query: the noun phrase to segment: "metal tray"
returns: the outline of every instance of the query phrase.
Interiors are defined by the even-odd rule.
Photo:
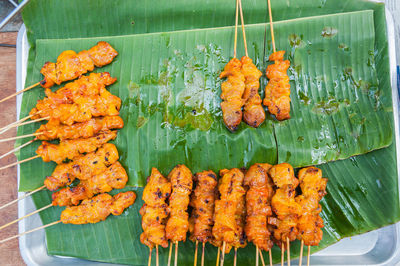
[[[400,263],[400,223],[399,223],[360,235],[344,239],[333,245],[319,252],[312,255],[311,261],[312,265],[395,265]],[[52,256],[48,255],[47,251],[44,231],[42,230],[20,237],[19,242],[21,254],[27,265],[40,265],[44,266],[57,265],[69,265],[73,264],[82,265],[116,265],[90,261],[70,257]],[[396,133],[397,153],[399,156],[400,146],[398,104],[398,94],[396,86],[396,71],[395,36],[393,19],[390,12],[386,9],[386,16],[389,46],[389,50],[394,117]],[[23,90],[26,75],[27,61],[29,50],[25,26],[23,25],[18,33],[17,46],[17,91]],[[23,232],[37,227],[43,225],[38,214],[23,220],[19,224],[19,233]],[[35,210],[36,210],[31,197],[18,202],[18,216],[21,217]],[[22,95],[17,96],[17,117],[19,117]],[[292,260],[293,265],[298,265],[298,260]],[[397,160],[397,165],[400,166],[400,160],[398,155]],[[19,179],[19,167],[18,165],[18,181]],[[19,197],[25,193],[18,193]]]

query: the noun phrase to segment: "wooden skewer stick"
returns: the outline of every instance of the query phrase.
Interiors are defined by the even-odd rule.
[[[216,262],[216,266],[219,266],[220,256],[220,247],[218,247],[217,258]]]
[[[198,246],[198,240],[196,240],[195,251],[194,262],[194,266],[197,266],[197,260]]]
[[[260,256],[261,260],[263,266],[265,266],[265,262],[263,256],[262,249],[259,249]]]
[[[19,146],[20,147],[15,148],[12,150],[0,156],[0,160],[1,159],[23,148],[24,148],[24,147],[29,145],[35,141],[36,140],[32,140],[27,142],[26,143]]]
[[[287,265],[290,266],[290,242],[288,237],[286,238],[287,244]]]
[[[201,266],[204,266],[204,260],[205,246],[205,242],[203,242],[202,245],[202,253],[201,262]]]
[[[45,134],[45,132],[37,132],[39,133],[35,133],[19,136],[4,139],[0,139],[0,143],[14,140],[21,139],[29,137],[35,137]]]
[[[168,264],[166,265],[170,266],[172,253],[173,244],[171,241],[170,243],[169,251]]]
[[[273,52],[276,52],[275,41],[273,25],[272,14],[271,5],[270,0],[268,0],[268,7],[270,23],[271,36],[273,49]]]
[[[148,266],[151,266],[151,262],[152,248],[149,248],[149,253],[148,262]]]
[[[175,257],[174,266],[177,266],[178,262],[178,241],[176,241],[175,244]]]
[[[259,266],[259,249],[257,245],[256,248],[256,266]]]
[[[225,250],[226,246],[226,242],[224,241],[223,240],[223,244],[221,257],[221,261],[220,265],[223,266],[224,264]]]
[[[302,239],[301,241],[300,253],[299,260],[299,266],[303,265],[302,264],[303,250],[304,246],[304,242]]]
[[[245,50],[246,57],[248,57],[248,53],[246,37],[245,30],[244,20],[242,6],[241,0],[239,0],[239,5],[241,17],[241,24],[243,37]]]
[[[1,128],[0,130],[0,134],[4,133],[5,132],[9,129],[9,127],[13,126],[17,124],[19,124],[41,113],[42,112],[41,110],[35,113],[36,114],[29,115],[26,117],[12,123],[8,125]]]
[[[0,210],[17,202],[27,197],[28,197],[33,194],[45,188],[45,186],[42,186],[30,192],[25,194],[25,195],[18,198],[0,207]]]
[[[4,243],[8,241],[19,237],[36,231],[52,226],[61,222],[61,220],[55,222],[53,222],[49,224],[41,226],[37,228],[24,232],[2,240],[1,239],[0,244]]]
[[[272,252],[270,248],[269,251],[269,258],[270,266],[273,266],[272,259]]]
[[[281,247],[281,266],[284,266],[284,242],[282,242]]]
[[[156,266],[159,266],[159,258],[158,245],[156,245]]]
[[[2,134],[10,129],[15,127],[19,127],[25,125],[27,125],[33,123],[39,122],[45,120],[49,120],[50,118],[50,116],[46,116],[48,117],[44,117],[29,121],[24,122],[19,124],[16,124],[12,125],[5,130],[6,131],[1,131],[0,134]]]
[[[237,247],[235,247],[234,252],[234,264],[232,265],[236,266],[237,262]]]
[[[5,166],[1,167],[0,170],[3,170],[10,167],[23,163],[29,161],[33,160],[40,157],[40,155],[37,155],[32,157],[19,161],[15,162]]]
[[[308,246],[307,261],[307,266],[311,265],[310,264],[310,246]]]
[[[0,231],[1,230],[13,224],[22,220],[35,214],[40,212],[53,206],[54,205],[50,204],[48,205],[43,207],[22,217],[15,220],[4,225],[0,227]]]
[[[235,25],[235,29],[234,46],[234,58],[236,58],[237,52],[237,34],[238,18],[238,13],[239,9],[238,11],[239,0],[236,0],[236,8]]]
[[[15,93],[0,100],[0,104],[1,103],[9,99],[18,95],[35,87],[39,85],[41,83],[39,82],[36,83],[22,90]]]

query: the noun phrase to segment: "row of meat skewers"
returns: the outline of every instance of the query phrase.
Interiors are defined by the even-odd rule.
[[[124,189],[128,180],[128,176],[122,165],[118,162],[119,156],[116,146],[108,142],[116,138],[118,132],[113,129],[121,129],[124,125],[123,120],[118,116],[121,104],[121,100],[107,91],[106,86],[113,84],[116,80],[108,72],[98,73],[92,73],[86,77],[81,75],[98,67],[109,64],[118,53],[106,42],[100,42],[88,51],[77,53],[73,51],[64,51],[58,58],[56,63],[47,62],[40,72],[46,77],[40,84],[45,90],[46,97],[36,103],[36,107],[32,109],[29,116],[22,120],[33,119],[33,121],[49,120],[47,124],[41,125],[34,135],[36,140],[44,140],[36,151],[38,155],[22,161],[34,159],[40,157],[45,162],[55,161],[57,165],[52,174],[46,177],[43,186],[27,194],[19,200],[45,188],[53,192],[52,197],[52,203],[42,208],[21,218],[0,227],[2,229],[14,223],[53,206],[64,206],[68,207],[61,213],[60,220],[10,238],[0,241],[4,242],[14,238],[58,223],[77,224],[96,223],[106,219],[110,214],[119,215],[135,202],[136,194],[132,191],[122,192],[112,196],[106,193],[114,189]],[[76,78],[78,79],[53,92],[49,88],[55,84],[59,84]],[[59,139],[59,144],[46,142]],[[72,183],[78,179],[80,183],[72,187]],[[9,206],[12,202],[1,207]]]
[[[197,249],[199,241],[203,246],[201,265],[204,265],[204,247],[207,242],[218,247],[218,256],[221,250],[221,266],[224,264],[224,256],[233,248],[235,252],[234,266],[236,262],[237,249],[245,247],[248,240],[256,246],[257,262],[260,254],[264,266],[262,251],[267,251],[270,255],[270,261],[272,265],[271,249],[274,243],[280,247],[283,255],[286,249],[288,256],[288,262],[290,266],[290,242],[299,239],[302,245],[311,246],[317,246],[322,238],[323,219],[319,216],[321,209],[319,202],[326,193],[327,178],[322,178],[322,171],[315,167],[307,167],[300,170],[297,179],[291,165],[284,163],[272,166],[266,163],[252,165],[248,170],[235,168],[220,170],[220,180],[213,171],[205,171],[192,175],[191,171],[184,165],[177,165],[166,178],[154,167],[143,191],[143,198],[144,204],[141,209],[143,232],[140,237],[141,242],[150,248],[149,265],[151,264],[151,251],[156,247],[158,264],[158,246],[165,248],[170,247],[168,265],[171,261],[172,245],[175,244],[175,265],[177,265],[177,256],[178,242],[186,240],[187,232],[191,232],[189,239],[196,243],[195,266],[197,262]],[[300,185],[301,193],[296,192]]]

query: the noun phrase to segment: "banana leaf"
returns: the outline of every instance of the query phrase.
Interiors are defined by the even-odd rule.
[[[158,32],[227,26],[231,26],[234,20],[234,8],[233,1],[180,1],[166,2],[161,0],[151,1],[127,1],[120,0],[110,1],[91,1],[31,0],[23,15],[32,47],[29,55],[27,83],[38,81],[41,64],[35,64],[37,50],[36,39],[77,38]],[[322,203],[323,209],[322,215],[326,223],[323,240],[318,248],[313,248],[312,252],[332,244],[341,238],[370,231],[400,221],[395,145],[393,144],[386,148],[348,159],[321,165],[325,176],[330,178],[328,185],[328,194]],[[138,210],[142,203],[140,199],[141,188],[132,188],[138,191],[138,202],[119,217],[111,217],[99,224],[82,226],[58,225],[45,231],[49,254],[70,256],[106,262],[142,265],[147,263],[148,250],[138,242],[138,237],[141,232]],[[382,107],[390,114],[391,100],[384,5],[370,1],[352,0],[291,0],[289,1],[272,1],[275,21],[311,16],[368,9],[373,10],[373,15],[375,36],[366,36],[374,45],[374,58],[376,73],[369,73],[368,77],[372,80],[377,74],[379,89],[379,99]],[[20,190],[28,190],[42,184],[43,176],[55,167],[51,164],[42,165],[38,159],[34,164],[25,164],[21,169],[25,174],[24,182],[20,184]],[[243,1],[247,24],[267,22],[266,0]],[[289,143],[281,143],[272,147],[276,154],[264,154],[262,161],[276,162],[285,161],[288,156]],[[264,53],[255,52],[256,48],[251,46],[250,53],[252,57],[262,54],[257,65],[265,69],[266,65],[265,59],[271,51],[269,37],[257,45]],[[181,265],[192,264],[194,246],[191,242],[179,245],[179,260]],[[253,263],[254,246],[250,245],[245,249],[240,250],[238,255],[239,263]],[[40,213],[43,223],[58,220],[62,209],[57,207]],[[37,208],[46,205],[50,202],[50,192],[40,192],[33,197]],[[22,117],[33,106],[40,93],[34,91],[37,95],[24,98]],[[207,265],[215,263],[216,249],[207,245],[206,254]],[[286,50],[296,59],[296,54],[305,55],[300,47],[292,47],[286,43]],[[231,42],[221,50],[226,61],[232,54],[227,47],[233,47]],[[292,155],[288,159],[294,164],[299,166],[304,163],[303,159]],[[21,159],[33,155],[34,148],[22,154],[18,154]],[[135,95],[138,83],[132,80],[130,91]],[[279,261],[280,250],[273,248],[274,261]],[[297,240],[291,250],[295,257],[299,249]],[[166,250],[161,250],[162,265],[166,260]],[[380,133],[379,140],[388,144],[385,134]],[[294,83],[301,82],[292,72],[292,89]],[[269,119],[274,134],[277,129],[277,124]],[[57,54],[52,47],[49,51],[54,61]],[[111,88],[115,94],[119,90],[120,82]],[[126,44],[124,53],[134,53]],[[353,84],[343,86],[350,90],[355,89]],[[31,132],[36,128],[32,127],[19,132]],[[170,169],[166,165],[162,173],[167,174]],[[138,182],[133,177],[129,168],[131,182]],[[248,161],[241,164],[248,166],[255,161]],[[132,132],[126,133],[122,131],[119,138],[124,134],[131,136]],[[231,253],[227,263],[233,263]],[[139,124],[149,123],[141,118]],[[164,162],[154,162],[153,166],[157,166]],[[355,150],[364,151],[363,147],[359,146]],[[254,38],[267,33],[259,32]],[[77,44],[73,47],[88,49]],[[117,140],[121,154],[121,141]],[[392,127],[392,117],[387,126]],[[348,47],[340,45],[344,52]],[[143,65],[151,63],[144,59]],[[334,123],[334,119],[327,119],[330,123]],[[368,23],[362,23],[366,30]],[[127,70],[120,68],[117,73]],[[369,41],[363,43],[371,47]],[[38,76],[34,80],[33,72]],[[261,87],[265,86],[264,78]],[[369,139],[366,145],[370,147]],[[139,173],[142,177],[147,174]],[[298,36],[298,32],[292,31]]]
[[[125,123],[116,140],[122,163],[127,170],[130,178],[129,185],[142,187],[154,164],[162,171],[167,171],[179,163],[184,163],[195,172],[204,169],[218,170],[223,168],[246,167],[255,162],[277,163],[278,157],[298,167],[340,159],[388,146],[392,140],[392,131],[390,117],[392,110],[385,109],[378,98],[381,91],[390,92],[390,88],[378,88],[373,53],[374,36],[372,11],[359,11],[355,12],[299,19],[275,23],[277,46],[291,53],[292,119],[280,123],[270,118],[256,130],[243,123],[236,133],[229,132],[223,124],[220,108],[220,80],[218,75],[233,53],[233,43],[234,27],[112,37],[59,40],[38,40],[33,68],[28,74],[27,84],[33,83],[42,77],[38,70],[50,58],[56,58],[61,51],[71,49],[78,51],[92,46],[99,40],[106,40],[121,53],[112,64],[95,71],[107,71],[118,78],[118,82],[110,87],[110,91],[122,99],[121,115]],[[250,48],[249,53],[260,69],[265,69],[265,57],[271,53],[270,48],[259,47],[270,33],[266,23],[246,26]],[[40,186],[43,181],[43,176],[50,175],[54,165],[41,162],[37,159],[22,165],[20,190],[32,190]],[[44,97],[42,88],[38,88],[25,94],[21,113],[24,118],[38,99]],[[30,157],[39,143],[22,150],[20,159]],[[349,24],[359,26],[360,38],[354,38],[351,31],[346,30]],[[31,124],[20,129],[19,134],[30,134],[39,124]],[[338,31],[334,36],[324,36],[324,30]],[[337,71],[326,71],[327,64]],[[243,47],[239,45],[239,54],[244,54]],[[35,177],[31,176],[33,166],[36,170]],[[265,77],[260,84],[263,88],[266,82]],[[360,29],[362,24],[369,25]],[[292,153],[292,157],[283,155]]]

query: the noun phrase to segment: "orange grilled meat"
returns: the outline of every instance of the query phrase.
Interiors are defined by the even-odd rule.
[[[87,121],[88,122],[77,123],[69,126],[60,124],[58,120],[51,120],[46,124],[40,126],[40,128],[35,132],[41,134],[37,136],[37,139],[42,140],[52,140],[57,139],[64,140],[69,139],[88,138],[92,137],[101,131],[105,131],[113,129],[120,129],[124,127],[124,123],[121,117],[117,116],[107,116],[105,117],[97,118],[93,118]]]
[[[71,206],[66,208],[61,214],[61,222],[65,224],[81,224],[96,223],[104,220],[111,214],[116,215],[121,215],[123,211],[134,203],[136,198],[136,194],[132,191],[127,192],[119,193],[113,197],[111,195],[104,193],[105,194],[100,194],[90,199],[86,199],[78,206]]]
[[[267,106],[270,113],[276,116],[276,119],[281,120],[290,119],[290,87],[289,78],[287,74],[287,71],[290,65],[290,60],[283,60],[283,58],[285,51],[279,51],[270,55],[269,60],[271,61],[275,61],[275,63],[268,66],[266,72],[267,77],[269,81],[265,89],[265,97],[263,103]]]
[[[78,205],[82,200],[91,198],[96,194],[109,192],[114,189],[120,189],[124,188],[128,180],[128,177],[126,172],[122,165],[118,162],[115,163],[105,170],[105,171],[86,180],[82,180],[76,187],[70,188],[64,188],[52,194],[52,200],[53,206],[67,206]]]
[[[322,238],[323,233],[321,229],[324,225],[322,219],[319,215],[322,209],[319,202],[326,194],[327,179],[322,177],[322,171],[315,167],[308,167],[300,170],[298,175],[300,182],[300,186],[302,191],[302,195],[296,197],[296,201],[302,208],[302,214],[298,222],[298,239],[304,241],[305,246],[314,246],[318,245]]]
[[[58,57],[56,63],[46,62],[39,73],[44,74],[44,78],[39,84],[44,88],[49,88],[56,84],[59,85],[63,82],[72,80],[77,78],[89,71],[93,71],[95,66],[100,67],[111,63],[114,58],[118,55],[117,51],[106,42],[101,41],[87,51],[86,50],[76,53],[75,51],[69,50],[62,52]]]
[[[196,174],[194,179],[196,182],[196,187],[191,197],[190,206],[193,208],[191,218],[193,228],[190,230],[191,234],[190,240],[194,241],[199,241],[205,243],[211,241],[212,237],[212,228],[214,223],[213,218],[216,193],[217,179],[216,175],[213,171],[209,170],[210,171],[204,171]]]
[[[35,108],[30,111],[31,119],[47,118],[48,121],[50,119],[57,120],[62,124],[71,125],[76,122],[85,122],[89,120],[93,117],[106,116],[112,116],[119,115],[119,111],[121,106],[121,99],[113,95],[104,88],[100,88],[100,95],[86,96],[88,97],[81,97],[73,103],[57,104],[53,104],[46,99],[42,100],[39,100]]]
[[[140,213],[142,217],[142,226],[143,232],[140,236],[140,241],[152,249],[155,245],[159,245],[165,248],[168,247],[168,243],[165,230],[166,218],[168,217],[169,211],[168,205],[166,202],[171,193],[171,183],[155,168],[153,168],[150,176],[147,181],[147,184],[144,189],[142,198],[144,202],[144,204],[140,210]]]
[[[225,242],[230,246],[237,243],[237,239],[240,239],[240,233],[236,219],[236,215],[240,213],[240,205],[244,195],[245,195],[245,190],[243,187],[244,173],[236,168],[229,170],[225,169],[220,171],[221,176],[219,186],[220,197],[215,203],[214,225],[212,231],[216,246],[221,242]]]
[[[80,155],[84,153],[88,153],[96,151],[96,149],[103,145],[109,141],[115,139],[117,135],[117,131],[104,131],[106,132],[101,132],[97,135],[93,137],[85,139],[81,139],[67,140],[62,141],[58,144],[54,144],[44,141],[41,144],[36,151],[37,154],[40,155],[43,161],[46,162],[54,161],[58,164],[60,164],[67,159],[71,160]]]
[[[221,88],[222,92],[221,97],[222,101],[221,103],[221,107],[223,114],[223,119],[226,126],[232,132],[236,131],[242,119],[242,107],[244,104],[243,94],[245,89],[245,78],[241,71],[242,63],[236,58],[234,58],[229,61],[225,67],[223,72],[220,74],[220,78],[224,78],[228,77],[226,81],[222,83]]]
[[[167,239],[174,243],[178,241],[186,241],[186,235],[189,229],[188,213],[187,211],[190,199],[190,195],[192,191],[193,183],[193,176],[190,170],[184,165],[178,165],[169,173],[168,178],[172,187],[172,191],[169,200],[169,205],[170,215],[166,224],[166,235]]]
[[[269,179],[268,172],[272,166],[266,163],[262,164],[253,164],[248,170],[245,175],[244,184],[249,187],[246,196],[246,207],[247,211],[245,231],[248,240],[260,249],[267,251],[271,249],[274,243],[270,239],[271,232],[268,229],[268,218],[272,216],[271,204],[271,200],[274,193],[272,181]]]
[[[246,199],[245,194],[243,194],[240,199],[237,206],[235,216],[236,225],[236,229],[235,240],[230,245],[235,248],[243,248],[247,245],[246,238],[245,230],[246,216]]]
[[[243,98],[245,101],[243,116],[244,121],[249,125],[256,128],[265,121],[265,112],[262,105],[262,101],[258,91],[260,86],[259,80],[262,74],[253,63],[251,58],[244,56],[241,58],[242,68],[242,72],[245,78],[245,90],[243,96]]]
[[[47,97],[42,100],[39,100],[38,103],[45,106],[56,106],[62,104],[70,104],[81,101],[79,99],[91,96],[95,96],[100,94],[100,90],[111,84],[115,83],[117,79],[112,77],[108,72],[103,72],[101,73],[92,73],[86,76],[82,76],[78,79],[66,84],[65,86],[59,89],[54,92],[50,89],[45,89],[45,93]]]
[[[286,163],[282,163],[272,167],[269,171],[270,176],[277,187],[275,194],[272,198],[271,203],[272,209],[276,215],[276,217],[270,217],[268,220],[269,224],[275,226],[274,233],[274,237],[280,247],[282,242],[286,244],[286,240],[293,241],[296,239],[298,231],[297,230],[297,223],[301,213],[301,206],[295,201],[296,189],[299,183],[298,179],[294,176],[294,171],[291,165]]]
[[[49,176],[45,179],[44,184],[49,191],[54,191],[60,188],[70,184],[77,178],[81,180],[86,180],[91,178],[92,176],[101,174],[103,172],[110,166],[116,162],[119,158],[118,152],[114,144],[106,143],[100,148],[95,152],[90,153],[77,157],[71,162],[57,165],[51,176]]]

